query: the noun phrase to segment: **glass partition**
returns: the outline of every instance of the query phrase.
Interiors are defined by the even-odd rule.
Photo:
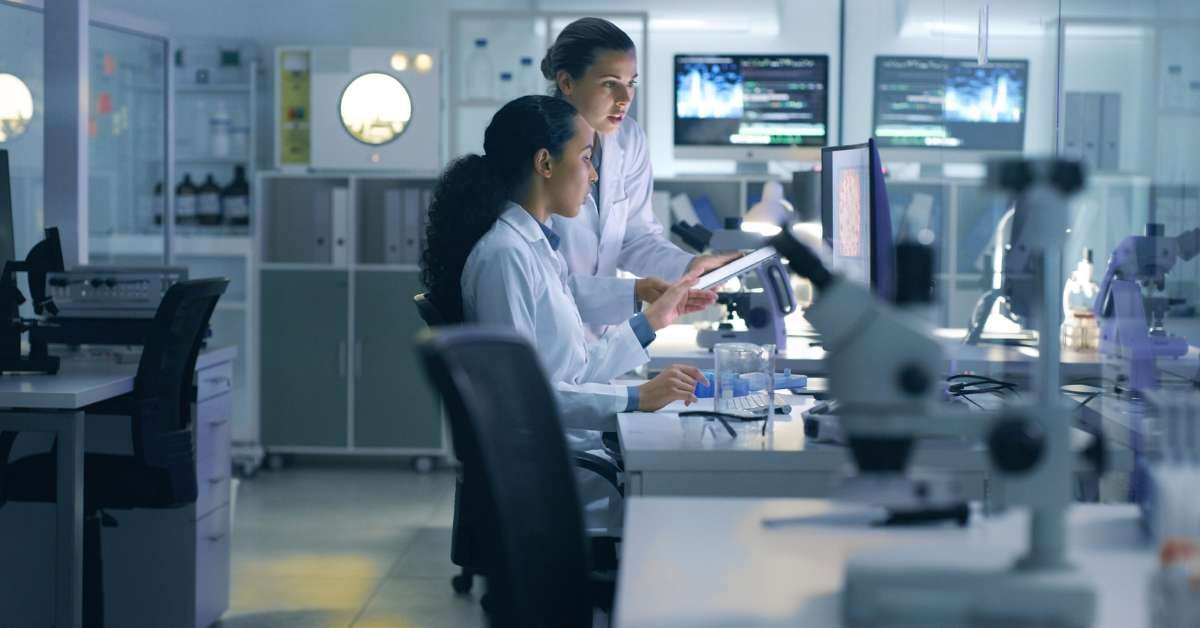
[[[13,208],[15,253],[22,258],[39,239],[43,223],[43,141],[44,133],[43,20],[40,11],[0,2],[0,148],[9,152]]]
[[[90,28],[89,74],[90,86],[90,110],[88,124],[89,154],[89,209],[88,227],[91,264],[161,264],[164,259],[163,199],[166,182],[166,78],[167,40],[94,23]]]

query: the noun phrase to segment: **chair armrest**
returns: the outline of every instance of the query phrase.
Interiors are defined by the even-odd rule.
[[[593,608],[599,609],[610,615],[614,606],[616,587],[615,572],[599,573],[592,572],[589,578],[588,584],[590,601]]]
[[[613,462],[601,456],[585,451],[572,451],[575,466],[597,474],[609,483],[623,496],[623,487],[620,482],[620,468]]]

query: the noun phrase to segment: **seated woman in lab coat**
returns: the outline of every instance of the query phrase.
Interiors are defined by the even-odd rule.
[[[596,340],[589,339],[569,285],[568,266],[558,250],[559,237],[550,227],[552,216],[571,217],[578,213],[596,175],[591,162],[593,131],[567,100],[545,96],[524,96],[508,103],[495,114],[484,135],[484,155],[468,155],[451,164],[438,181],[429,213],[426,250],[422,262],[422,279],[435,304],[451,320],[509,325],[530,339],[559,395],[565,427],[613,431],[616,412],[659,409],[675,400],[694,401],[694,385],[704,377],[693,367],[673,366],[640,386],[614,386],[610,380],[649,361],[645,348],[659,329],[672,323],[682,314],[702,309],[715,302],[714,292],[690,290],[696,273],[676,282],[642,312],[609,329]]]

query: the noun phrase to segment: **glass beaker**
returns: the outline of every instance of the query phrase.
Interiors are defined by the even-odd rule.
[[[761,414],[768,418],[774,411],[775,401],[774,397],[775,345],[758,345],[750,343],[719,343],[714,346],[715,363],[714,372],[714,409],[718,412],[737,414]]]

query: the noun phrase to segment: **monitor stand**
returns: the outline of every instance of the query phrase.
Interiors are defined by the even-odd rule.
[[[735,174],[744,175],[765,175],[769,174],[769,162],[763,161],[747,161],[737,160]]]

